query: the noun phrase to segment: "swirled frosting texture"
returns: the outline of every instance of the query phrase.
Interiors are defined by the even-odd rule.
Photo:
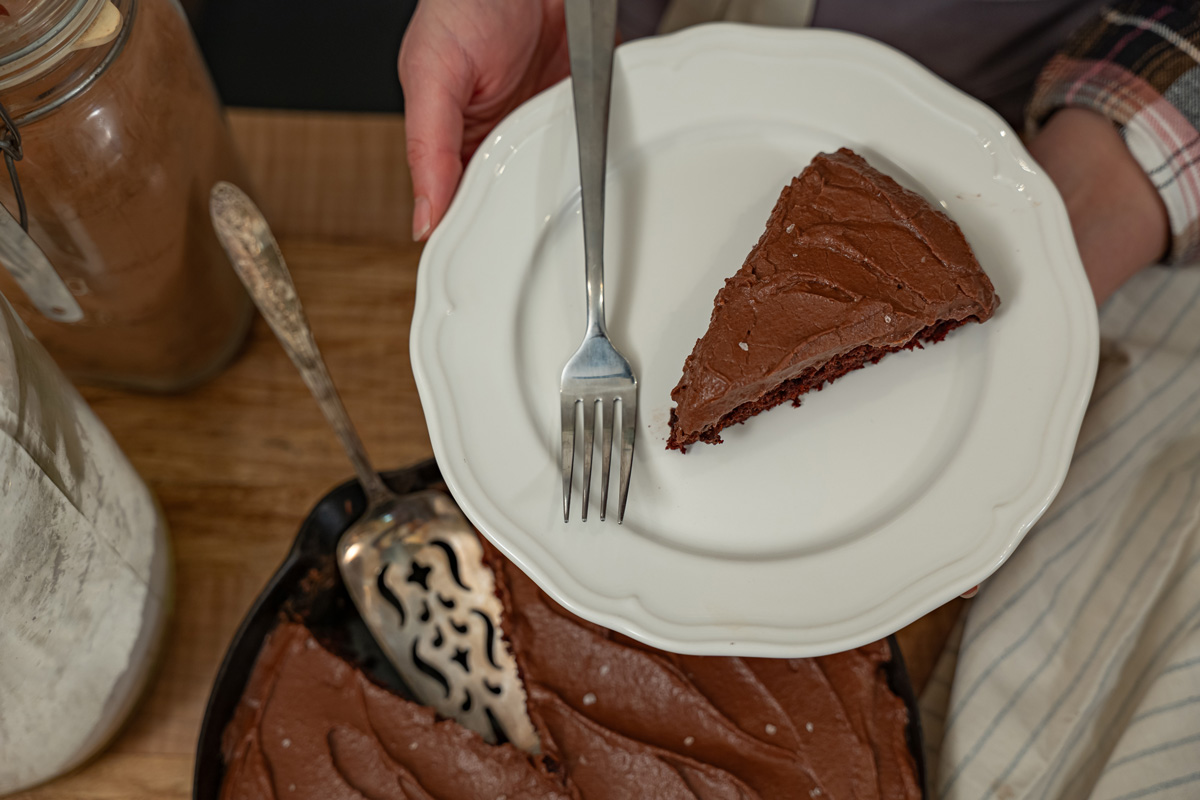
[[[671,394],[675,404],[668,447],[681,448],[698,440],[719,442],[719,430],[834,379],[842,374],[923,339],[936,341],[962,322],[990,319],[1000,301],[956,223],[920,196],[904,188],[845,147],[833,154],[820,154],[781,193],[761,237],[740,269],[718,291],[708,329],[686,360],[681,379]],[[781,383],[794,382],[780,392]]]
[[[224,800],[260,798],[435,798],[447,800],[553,798],[596,800],[639,798],[794,798],[910,800],[921,797],[905,735],[907,708],[888,688],[883,666],[890,656],[886,642],[819,659],[776,660],[677,656],[658,651],[583,621],[556,605],[516,568],[493,555],[508,615],[505,625],[527,685],[530,711],[542,741],[543,756],[531,757],[509,746],[491,746],[470,732],[372,684],[359,670],[322,648],[301,624],[283,623],[269,638],[224,741],[227,772],[223,790]]]

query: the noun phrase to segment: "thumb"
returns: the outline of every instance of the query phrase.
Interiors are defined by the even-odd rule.
[[[469,73],[464,64],[448,64],[444,58],[431,59],[419,50],[413,54],[402,50],[399,67],[405,102],[406,150],[414,191],[413,241],[424,241],[446,213],[462,174],[463,108],[471,90]]]

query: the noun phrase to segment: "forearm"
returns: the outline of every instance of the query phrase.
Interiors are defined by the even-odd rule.
[[[1103,302],[1130,276],[1148,263],[1193,264],[1200,262],[1200,132],[1195,121],[1197,90],[1194,79],[1200,60],[1200,3],[1171,0],[1116,0],[1074,35],[1042,70],[1027,108],[1026,126],[1032,153],[1054,180],[1065,198],[1080,251],[1098,302]]]
[[[1099,305],[1136,272],[1164,257],[1171,239],[1167,210],[1157,190],[1129,151],[1113,124],[1101,114],[1082,108],[1066,108],[1055,113],[1029,142],[1029,151],[1055,183],[1064,199],[1085,270]]]

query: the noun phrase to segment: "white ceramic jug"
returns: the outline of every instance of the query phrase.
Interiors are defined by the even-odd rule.
[[[119,728],[145,684],[161,640],[169,597],[170,563],[165,524],[153,497],[109,433],[0,295],[0,796],[34,785],[76,767],[103,746]]]

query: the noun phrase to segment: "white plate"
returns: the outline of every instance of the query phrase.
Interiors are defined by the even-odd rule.
[[[625,524],[598,521],[596,490],[589,522],[578,522],[579,484],[571,523],[562,523],[557,391],[561,370],[584,332],[584,274],[574,127],[569,85],[561,83],[521,107],[500,125],[471,162],[452,207],[422,255],[411,346],[412,361],[435,453],[452,492],[477,527],[557,600],[581,616],[667,650],[705,654],[804,656],[844,650],[889,634],[987,577],[1001,564],[1054,497],[1064,477],[1095,374],[1098,345],[1096,314],[1060,197],[1000,117],[886,46],[849,34],[713,25],[621,47],[616,59],[609,160],[605,272],[610,334],[639,375],[639,427]],[[782,406],[723,433],[725,444],[693,446],[686,455],[664,449],[672,390],[695,340],[705,331],[716,292],[757,240],[780,190],[817,152],[847,145],[945,209],[960,225],[1003,300],[996,316],[923,351],[897,353],[806,398],[800,410]]]

